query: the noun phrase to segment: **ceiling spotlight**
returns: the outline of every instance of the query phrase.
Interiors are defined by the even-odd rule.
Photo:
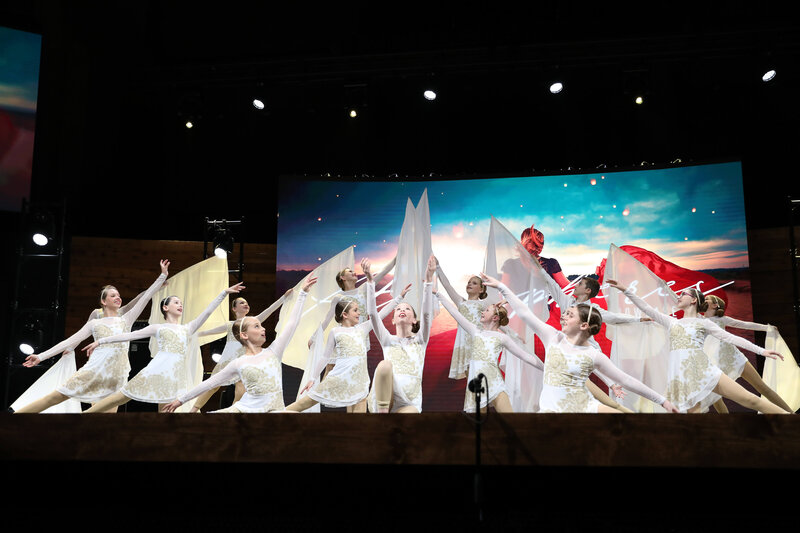
[[[233,237],[230,231],[226,228],[222,227],[223,228],[217,228],[213,240],[214,252],[215,256],[223,259],[227,258],[228,254],[232,252],[234,243]]]
[[[641,105],[643,102],[643,98],[641,96],[637,96],[635,99],[635,103],[639,105]]]
[[[767,82],[771,80],[775,77],[776,73],[776,71],[774,70],[770,70],[768,71],[762,75],[762,81]]]
[[[217,353],[213,353],[211,356],[212,360],[216,363],[218,363],[221,359],[221,354]]]
[[[34,348],[30,345],[26,343],[22,343],[19,345],[19,349],[25,356],[30,355],[34,353]]]
[[[187,129],[191,129],[193,127],[193,123],[191,121],[187,121],[185,124],[185,126]]]
[[[563,84],[560,82],[556,82],[551,85],[549,89],[551,93],[555,94],[560,93],[563,89]]]
[[[43,246],[47,245],[48,241],[48,239],[44,234],[40,233],[35,233],[32,237],[33,242],[39,246]]]
[[[252,102],[253,107],[258,110],[263,110],[265,107],[264,102],[258,99],[254,99]]]
[[[352,118],[358,117],[357,116],[357,112],[355,109],[351,109],[349,112],[349,116]]]
[[[424,98],[430,101],[435,100],[437,96],[437,94],[432,90],[425,90],[423,94]]]

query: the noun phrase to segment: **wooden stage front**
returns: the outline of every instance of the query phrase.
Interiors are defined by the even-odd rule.
[[[390,531],[419,519],[442,526],[477,525],[475,498],[475,424],[463,413],[427,413],[420,415],[275,414],[267,415],[160,415],[151,412],[110,415],[0,415],[0,451],[4,470],[20,494],[41,493],[41,480],[55,476],[80,501],[89,493],[94,501],[111,498],[104,489],[122,482],[126,493],[148,494],[153,501],[163,497],[176,506],[200,507],[205,525],[225,523],[223,508],[211,504],[223,501],[269,501],[273,524],[309,530],[335,508],[356,506],[363,517],[380,520],[388,508],[402,507],[392,517]],[[720,415],[564,415],[491,413],[481,428],[481,498],[484,521],[500,529],[523,528],[535,522],[555,527],[566,514],[576,530],[598,526],[642,532],[641,521],[659,512],[664,530],[680,530],[688,516],[701,512],[704,532],[721,527],[793,523],[793,490],[777,490],[788,480],[793,488],[800,470],[800,417],[742,414]],[[767,517],[762,513],[765,499],[776,498]],[[259,525],[257,517],[238,517],[247,526]],[[114,509],[113,499],[104,504]]]

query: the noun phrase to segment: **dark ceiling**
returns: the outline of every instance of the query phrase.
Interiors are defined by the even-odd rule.
[[[33,199],[68,201],[71,234],[190,240],[202,238],[203,217],[248,217],[251,242],[275,242],[276,179],[327,174],[372,179],[402,176],[466,177],[475,175],[552,173],[567,169],[628,168],[634,165],[742,159],[749,226],[758,227],[786,224],[785,208],[775,208],[790,194],[800,194],[793,172],[797,141],[800,26],[789,9],[738,2],[701,7],[672,3],[656,8],[629,3],[566,5],[562,2],[529,2],[524,6],[470,2],[419,4],[340,3],[277,8],[269,3],[202,7],[190,2],[39,2],[0,7],[0,23],[44,34]],[[564,81],[565,91],[553,96],[547,89],[554,80]],[[440,96],[433,103],[422,99],[422,91],[432,86]],[[779,73],[768,85],[759,78],[768,67]],[[250,105],[255,96],[268,106],[260,113]],[[356,120],[346,116],[351,105],[359,110]],[[632,102],[639,93],[646,99],[640,107]],[[183,124],[189,118],[196,126],[188,131]]]

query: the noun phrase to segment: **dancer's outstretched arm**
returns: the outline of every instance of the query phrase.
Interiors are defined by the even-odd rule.
[[[210,316],[213,311],[221,304],[225,297],[229,294],[238,293],[246,287],[240,282],[222,291],[204,310],[200,315],[186,325],[189,336],[194,335]]]
[[[544,369],[544,365],[538,357],[531,355],[512,339],[508,335],[501,333],[501,338],[504,348],[510,353],[526,363],[543,371]]]
[[[438,291],[432,292],[441,304],[458,324],[460,326],[471,336],[477,335],[479,331],[477,327],[459,312],[454,304],[446,298]]]
[[[557,336],[560,332],[540,319],[506,286],[497,280],[482,273],[481,275],[486,285],[496,288],[500,291],[516,313],[540,338],[545,346],[555,342]]]
[[[172,402],[166,405],[163,410],[165,412],[174,412],[178,407],[208,391],[220,387],[225,383],[239,377],[238,366],[244,360],[240,359],[236,359],[230,363],[218,373],[203,381],[194,388],[182,395]]]
[[[769,357],[775,359],[779,358],[783,361],[783,356],[778,352],[770,350],[766,350],[754,344],[739,336],[731,334],[710,321],[706,321],[707,332],[721,341],[729,343],[739,347],[756,353],[765,357]]]
[[[284,352],[296,330],[299,323],[304,303],[309,289],[316,283],[317,279],[316,277],[309,278],[300,291],[294,307],[292,310],[287,326],[283,328],[281,332],[269,346],[268,348],[281,360]]]
[[[631,302],[638,307],[655,322],[667,328],[671,327],[676,319],[659,311],[652,307],[628,288],[615,280],[607,280],[606,283],[611,287],[622,291]]]
[[[768,331],[775,326],[768,324],[763,324],[739,320],[726,315],[726,316],[721,317],[721,323],[726,326],[731,327],[756,331]]]
[[[624,387],[657,404],[662,406],[669,412],[673,412],[677,413],[678,411],[666,398],[636,379],[628,375],[617,367],[604,355],[601,354],[594,357],[595,368],[599,370]]]
[[[436,265],[437,263],[436,271],[438,279],[450,298],[456,306],[460,305],[464,299],[452,286],[445,274],[443,270],[437,260]]]
[[[153,296],[162,286],[168,277],[168,269],[170,261],[161,259],[160,263],[161,273],[151,286],[139,295],[137,295],[138,300],[130,302],[128,310],[121,309],[122,316],[125,321],[129,329],[137,319]]]
[[[91,326],[92,320],[90,320],[77,332],[68,338],[56,345],[40,354],[32,354],[27,356],[23,366],[30,368],[37,365],[41,362],[55,355],[63,352],[72,350],[92,334]]]
[[[285,301],[288,296],[294,291],[290,288],[277,300],[273,303],[266,309],[260,313],[256,317],[259,322],[263,322],[273,314]]]

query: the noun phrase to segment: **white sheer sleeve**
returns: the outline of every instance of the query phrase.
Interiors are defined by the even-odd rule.
[[[728,316],[724,316],[720,318],[720,322],[726,326],[742,329],[752,330],[757,331],[768,331],[771,327],[770,325],[751,322],[743,321]]]
[[[373,282],[377,283],[390,271],[395,267],[397,257],[395,256],[381,271],[373,275]]]
[[[197,334],[200,336],[205,336],[219,334],[223,333],[227,333],[228,328],[232,326],[232,322],[230,322],[221,325],[211,329],[201,331]]]
[[[540,337],[545,347],[555,342],[557,337],[560,332],[540,319],[505,285],[501,283],[497,286],[504,297],[509,303],[518,316]]]
[[[565,294],[561,286],[557,283],[553,277],[548,274],[543,276],[545,280],[548,290],[554,300],[562,312],[574,304],[574,298]]]
[[[195,334],[212,313],[222,302],[227,295],[227,289],[221,292],[207,307],[200,315],[186,325],[190,336]]]
[[[298,295],[291,313],[287,324],[273,342],[268,347],[281,361],[284,351],[292,338],[299,323],[307,293],[301,290]]]
[[[757,353],[759,355],[764,355],[765,349],[754,344],[739,336],[731,334],[718,326],[710,320],[705,320],[706,330],[707,334],[711,335],[723,342],[726,342],[747,350]]]
[[[327,365],[335,348],[335,335],[333,330],[329,332],[328,337],[322,356],[318,360],[316,366],[312,370],[311,378],[314,382],[318,381],[323,370]]]
[[[634,293],[628,287],[624,292],[627,298],[638,307],[655,322],[669,329],[677,319],[674,318],[659,311],[652,307]]]
[[[141,329],[131,332],[105,337],[97,341],[99,345],[122,342],[140,339],[148,337],[155,336],[161,327],[165,326],[165,323],[161,323],[157,324],[152,324]]]
[[[422,309],[420,323],[420,329],[417,335],[419,340],[424,344],[428,344],[433,318],[432,292],[433,282],[424,282],[422,302]]]
[[[123,315],[131,310],[135,306],[137,302],[141,300],[144,295],[146,291],[142,291],[127,303],[119,309],[119,315]]]
[[[448,300],[438,292],[435,294],[439,301],[458,324],[460,326],[471,336],[477,335],[479,330],[476,326],[460,313],[453,303]]]
[[[236,377],[239,377],[238,364],[242,359],[238,359],[231,362],[220,371],[195,387],[183,395],[178,397],[179,401],[184,404],[202,394],[217,387],[221,386],[225,383],[231,381]]]
[[[540,370],[544,371],[544,365],[540,359],[536,356],[531,355],[512,339],[508,335],[502,334],[501,338],[504,348],[508,350],[512,354],[524,362]]]
[[[612,325],[628,323],[640,322],[640,318],[631,315],[609,311],[598,306],[594,306],[596,310],[598,310],[604,323]]]
[[[260,322],[264,322],[268,318],[283,304],[286,298],[285,294],[277,300],[266,309],[257,315],[256,317]]]
[[[402,300],[402,299],[399,295],[394,298],[378,312],[379,319],[382,324],[383,321],[395,308]],[[361,329],[366,335],[373,329],[373,325],[371,320],[367,320],[355,326],[355,327]]]
[[[391,335],[385,327],[377,311],[375,291],[375,286],[374,282],[367,281],[366,285],[367,291],[367,295],[366,299],[367,309],[374,331],[379,342],[382,346],[386,346],[390,344],[391,340]]]
[[[161,273],[155,281],[147,290],[140,294],[131,302],[127,305],[133,304],[126,311],[122,312],[122,316],[129,328],[130,328],[142,312],[144,308],[151,299],[154,294],[160,289],[168,275]]]
[[[625,388],[659,405],[664,403],[665,397],[619,369],[604,355],[601,353],[593,356],[595,367],[608,376],[616,383],[620,384]]]
[[[61,353],[65,350],[74,350],[81,342],[92,334],[91,325],[91,319],[77,332],[60,343],[40,354],[37,354],[40,360],[43,361],[57,354]]]
[[[446,292],[455,305],[460,305],[464,299],[452,286],[445,274],[442,268],[437,263],[437,274],[438,278]]]

